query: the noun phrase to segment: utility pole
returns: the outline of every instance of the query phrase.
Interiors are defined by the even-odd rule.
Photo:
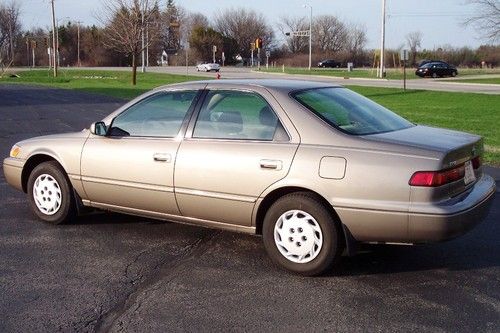
[[[310,9],[310,18],[309,35],[309,64],[308,69],[311,70],[312,62],[312,7],[313,6],[309,5]]]
[[[77,63],[78,67],[81,67],[80,48],[80,24],[83,22],[79,21],[76,21],[77,27]]]
[[[141,72],[144,73],[146,72],[145,65],[145,42],[144,15],[145,14],[144,11],[146,9],[142,9],[141,14],[141,35],[142,43],[141,62]]]
[[[385,58],[384,60],[385,54],[385,32],[386,12],[386,0],[382,0],[382,11],[381,32],[381,43],[380,66],[379,77],[383,79],[385,72]]]
[[[57,77],[57,67],[56,56],[58,44],[56,40],[56,21],[55,17],[54,0],[51,0],[52,14],[53,37],[53,50],[54,48],[53,57],[53,66],[54,72],[53,70],[54,76],[55,77]]]
[[[149,65],[149,47],[150,43],[149,38],[149,22],[146,22],[146,66],[148,69]]]

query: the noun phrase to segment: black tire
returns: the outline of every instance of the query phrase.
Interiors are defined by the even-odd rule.
[[[275,202],[269,209],[266,214],[263,224],[263,240],[265,248],[268,254],[273,261],[282,267],[290,271],[306,276],[313,276],[323,274],[332,268],[340,257],[343,247],[343,241],[342,232],[338,222],[328,209],[326,208],[315,194],[307,192],[296,192],[282,197]],[[292,210],[300,210],[310,215],[315,219],[321,230],[323,242],[319,252],[311,261],[299,263],[288,259],[281,253],[275,241],[275,227],[280,217],[285,213]],[[291,244],[290,247],[293,247],[294,240],[290,239]]]
[[[72,187],[65,173],[57,162],[53,161],[47,161],[49,162],[44,162],[35,167],[29,176],[27,192],[31,208],[36,217],[37,217],[43,221],[53,224],[61,224],[71,221],[76,215],[76,207]],[[49,213],[43,211],[38,206],[35,199],[34,186],[38,178],[43,175],[48,175],[54,180],[60,192],[60,203],[55,212]],[[51,191],[49,195],[53,195]],[[51,198],[47,197],[47,201]]]
[[[432,78],[437,78],[438,77],[437,73],[432,73],[431,77],[432,75]]]
[[[457,72],[455,71],[453,71],[451,75],[452,77],[456,77],[457,76]]]

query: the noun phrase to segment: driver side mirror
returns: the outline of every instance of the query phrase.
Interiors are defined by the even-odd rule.
[[[107,133],[107,127],[105,123],[101,121],[100,121],[92,124],[91,124],[90,128],[90,132],[95,135],[101,136],[105,136]]]

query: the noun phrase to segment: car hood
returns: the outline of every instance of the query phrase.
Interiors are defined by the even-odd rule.
[[[481,137],[476,135],[457,131],[418,125],[405,129],[391,132],[369,135],[365,136],[365,138],[375,141],[401,145],[446,153],[461,147],[468,146],[481,140]]]
[[[37,144],[37,143],[51,141],[56,141],[72,139],[77,139],[84,138],[88,137],[89,133],[90,132],[86,129],[83,130],[78,132],[71,132],[56,134],[41,136],[35,137],[18,142],[17,144],[21,146]]]

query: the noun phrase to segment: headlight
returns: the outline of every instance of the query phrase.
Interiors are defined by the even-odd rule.
[[[10,157],[16,158],[20,153],[21,151],[21,147],[20,147],[16,145],[15,145],[11,148],[10,153]]]

